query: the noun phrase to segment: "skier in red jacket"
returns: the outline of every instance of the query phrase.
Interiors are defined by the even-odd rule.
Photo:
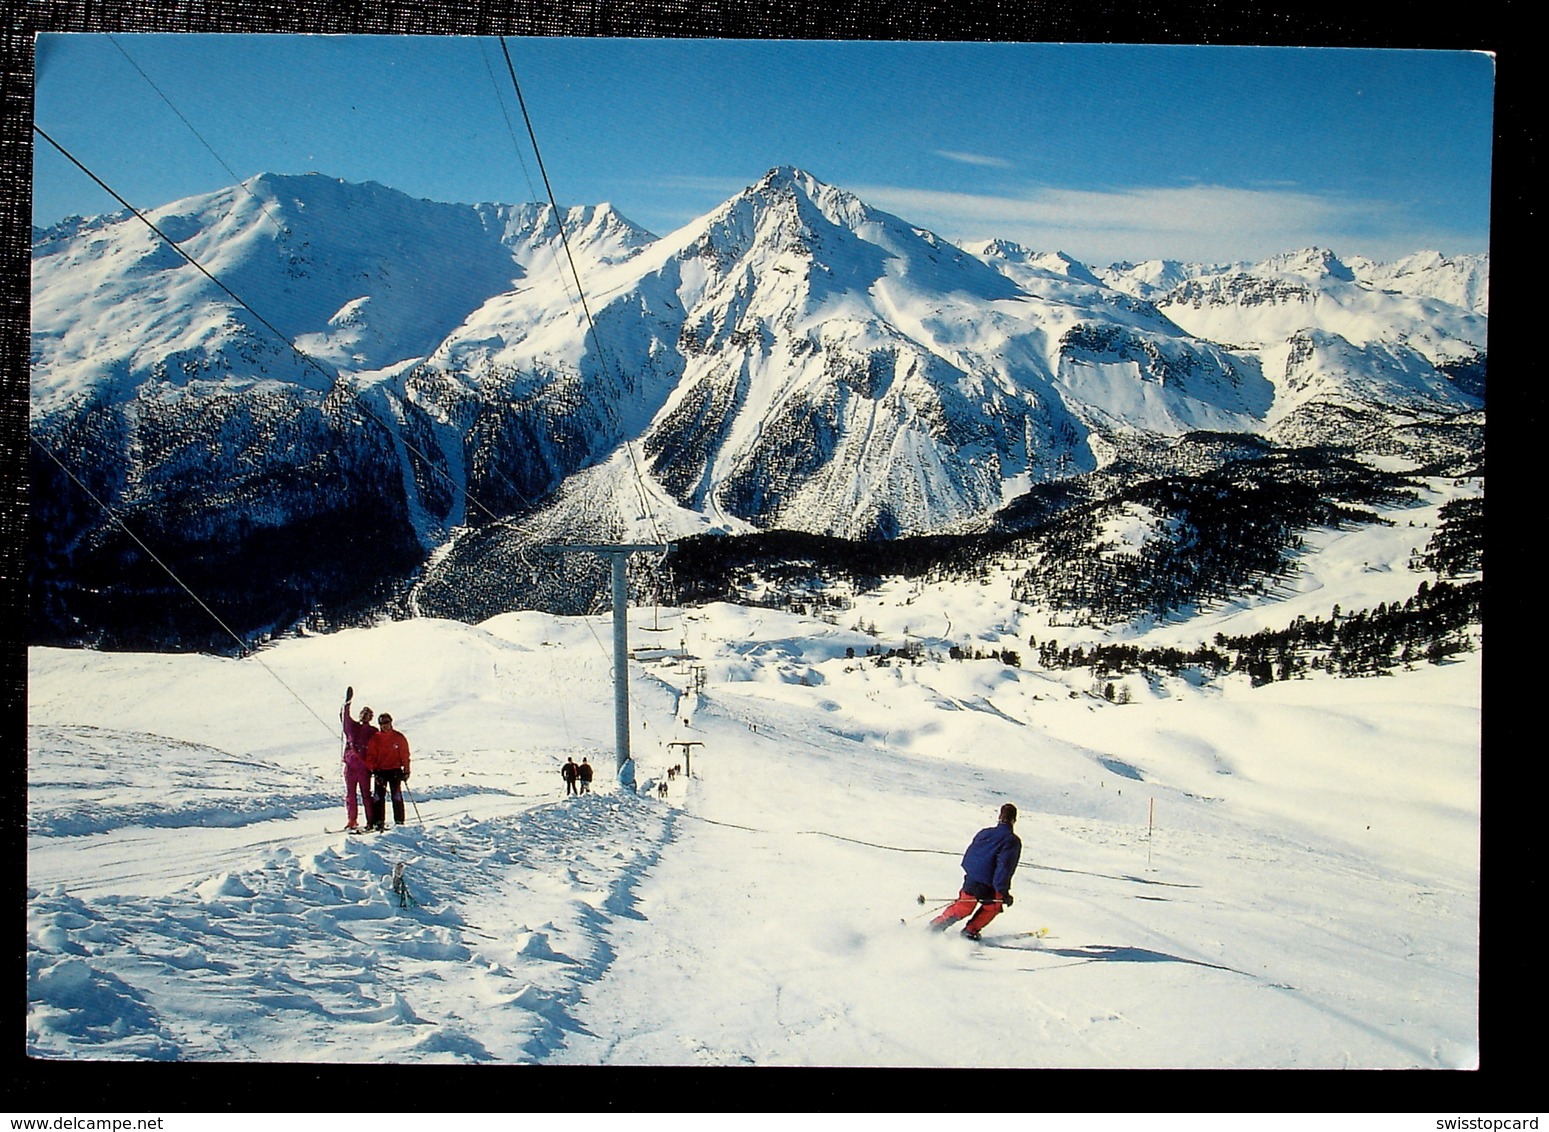
[[[372,816],[375,820],[371,827],[377,831],[385,831],[385,808],[387,793],[391,790],[395,825],[405,824],[405,813],[402,784],[408,781],[410,774],[410,749],[405,736],[393,728],[391,714],[383,713],[380,717],[380,731],[370,739],[366,753],[366,760],[374,775],[375,785]]]

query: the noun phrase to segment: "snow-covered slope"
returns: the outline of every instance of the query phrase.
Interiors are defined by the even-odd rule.
[[[1175,432],[1196,427],[1251,428],[1269,392],[1214,346],[1189,339],[1153,311],[1091,280],[1065,287],[990,272],[982,261],[799,170],[781,167],[704,218],[668,236],[625,264],[592,273],[587,289],[595,336],[579,310],[536,288],[517,290],[489,304],[448,339],[431,363],[454,374],[492,373],[617,409],[606,421],[638,441],[646,471],[690,513],[857,537],[930,531],[994,509],[1026,484],[1096,465],[1090,433],[1113,426]],[[1105,366],[1118,392],[1081,380],[1094,363]]]
[[[1371,286],[1419,297],[1429,297],[1487,316],[1489,311],[1489,254],[1477,255],[1445,256],[1435,251],[1421,251],[1392,263],[1382,263],[1363,257],[1350,257],[1348,262],[1357,279]]]
[[[1247,270],[1251,265],[1245,262],[1232,265],[1206,265],[1167,260],[1149,260],[1138,263],[1122,262],[1092,269],[1095,276],[1108,286],[1143,299],[1156,299],[1191,279],[1204,275],[1211,275],[1233,270]]]
[[[508,291],[533,272],[553,274],[558,230],[549,206],[461,206],[417,200],[378,184],[354,185],[318,174],[291,176],[264,174],[229,189],[167,205],[144,214],[178,249],[174,249],[136,217],[119,215],[86,226],[66,225],[34,241],[32,409],[40,417],[81,396],[125,397],[148,382],[170,390],[198,380],[252,383],[265,379],[325,390],[336,375],[377,372],[423,359],[490,296]],[[566,223],[584,261],[613,259],[650,239],[605,206],[573,210]],[[306,357],[299,357],[261,323],[262,318]]]
[[[1306,249],[1265,261],[1248,270],[1201,276],[1179,285],[1157,301],[1160,311],[1191,332],[1254,354],[1277,389],[1269,424],[1274,424],[1311,404],[1452,412],[1482,403],[1474,389],[1452,381],[1448,369],[1479,364],[1487,350],[1487,320],[1469,309],[1419,295],[1408,295],[1367,285],[1328,249]]]
[[[1041,668],[1027,636],[1099,641],[1011,599],[1009,575],[992,571],[981,581],[883,584],[832,620],[737,606],[631,611],[632,644],[688,654],[629,664],[636,794],[616,783],[607,619],[508,613],[477,626],[423,619],[284,641],[243,660],[35,648],[29,656],[27,1054],[51,1060],[636,1066],[1367,1068],[1472,1069],[1480,1064],[1480,653],[1371,679],[1307,678],[1252,688],[1246,679],[1129,674],[1127,703],[1102,696],[1088,671]],[[1436,577],[1408,566],[1446,499],[1472,491],[1442,477],[1380,525],[1322,533],[1285,586],[1144,631],[1144,642],[1180,644],[1402,598]],[[364,839],[340,834],[338,705],[345,687],[404,728],[414,753],[407,824]],[[1023,855],[1009,908],[976,945],[924,925],[958,889],[962,848],[1007,800],[1019,805]],[[566,799],[557,769],[570,756],[600,768],[594,794]],[[951,646],[1020,649],[1026,663],[947,658]],[[919,662],[890,659],[877,650],[913,642]],[[1412,1101],[1415,1080],[1384,1077]]]

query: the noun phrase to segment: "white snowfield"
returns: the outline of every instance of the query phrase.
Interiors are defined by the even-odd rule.
[[[1481,652],[1379,678],[1312,677],[1253,689],[1244,678],[1124,677],[1113,701],[1088,669],[1042,670],[1030,640],[1097,641],[1009,598],[1015,570],[992,570],[982,584],[890,582],[827,619],[738,605],[631,612],[630,705],[637,789],[622,788],[613,774],[612,637],[607,619],[508,613],[479,626],[424,619],[283,641],[244,659],[40,649],[29,652],[27,1053],[42,1059],[860,1067],[1474,1067],[1478,1066]],[[1444,501],[1479,485],[1432,481],[1424,501],[1389,513],[1394,525],[1309,534],[1297,575],[1271,593],[1118,635],[1135,643],[1182,645],[1408,597],[1424,578],[1407,567]],[[344,835],[338,713],[346,685],[361,705],[392,714],[415,751],[406,823],[378,835]],[[925,925],[958,890],[962,848],[1010,800],[1024,847],[1010,906],[975,944]],[[558,770],[569,756],[599,770],[592,793],[567,799]],[[1019,662],[950,659],[949,648],[1019,653]],[[874,655],[907,643],[923,648],[919,664]]]
[[[1042,670],[1027,636],[1069,636],[1009,602],[1010,573],[970,586],[886,585],[831,622],[753,607],[632,611],[632,645],[691,656],[631,662],[636,791],[615,780],[608,620],[511,613],[478,626],[422,619],[281,642],[245,660],[33,649],[30,657],[27,1053],[43,1059],[682,1066],[1473,1068],[1479,1064],[1480,653],[1378,679],[1311,678],[1254,689],[1243,681],[1127,680],[1129,703],[1105,700],[1087,670]],[[1221,630],[1245,632],[1342,601],[1348,609],[1412,594],[1419,578],[1401,565],[1418,533],[1399,527],[1325,533],[1294,592],[1151,631],[1191,646]],[[414,749],[408,823],[374,836],[344,835],[338,711],[347,684],[360,705],[391,713]],[[958,891],[962,849],[1006,800],[1018,804],[1024,849],[1011,907],[974,942],[927,930],[928,917]],[[568,756],[598,767],[592,794],[566,798],[558,770]],[[949,645],[1021,651],[1021,665],[947,658]],[[918,665],[866,655],[909,639],[927,650]],[[408,899],[391,889],[400,864]]]

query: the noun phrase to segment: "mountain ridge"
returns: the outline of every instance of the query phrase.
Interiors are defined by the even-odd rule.
[[[412,579],[414,602],[458,575],[461,544],[479,527],[509,533],[506,558],[530,551],[534,532],[585,528],[615,537],[784,528],[865,540],[944,531],[986,520],[1032,487],[1098,471],[1117,457],[1201,430],[1325,443],[1424,414],[1463,418],[1483,411],[1486,316],[1422,292],[1427,265],[1447,276],[1428,290],[1458,292],[1459,262],[1419,254],[1382,277],[1417,293],[1377,288],[1327,249],[1302,249],[1250,267],[1087,267],[1060,253],[1034,253],[1005,240],[961,248],[791,166],[780,166],[697,221],[657,238],[605,205],[568,208],[562,228],[549,205],[438,205],[378,185],[270,175],[146,214],[289,339],[283,344],[133,217],[67,221],[42,234],[34,253],[33,433],[45,444],[87,435],[103,447],[70,449],[115,504],[174,543],[171,553],[237,566],[246,548],[275,542],[284,577],[308,573],[296,531],[341,525],[368,508],[384,531],[390,566],[352,579],[343,553],[308,586],[304,603],[270,594],[255,628],[279,632],[297,619],[380,603]],[[84,596],[113,560],[137,556],[53,469],[43,468],[41,512],[53,524],[32,557],[49,633],[87,633],[102,604]],[[586,289],[583,310],[568,271],[573,256]]]

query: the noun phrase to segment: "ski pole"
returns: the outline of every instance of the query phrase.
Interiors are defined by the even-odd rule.
[[[962,897],[956,896],[948,898],[929,898],[923,895],[917,896],[917,903],[924,904],[930,901],[942,900],[942,906],[958,901]],[[1001,904],[1005,902],[998,899],[982,899],[974,897],[969,897],[977,900],[981,904]]]
[[[407,782],[404,782],[403,787],[405,794],[408,796],[416,814],[416,818],[420,825],[425,825],[418,809],[417,802],[408,786]]]

